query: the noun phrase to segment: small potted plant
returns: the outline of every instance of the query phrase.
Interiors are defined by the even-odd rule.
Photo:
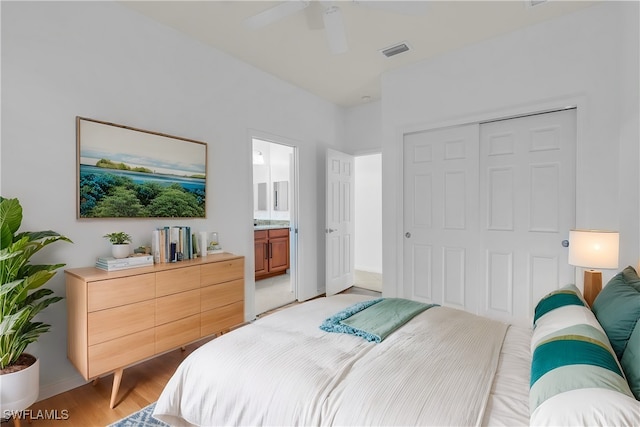
[[[130,235],[124,232],[113,232],[102,236],[108,239],[112,245],[112,254],[114,258],[125,258],[130,255],[130,251],[129,246],[132,240]]]

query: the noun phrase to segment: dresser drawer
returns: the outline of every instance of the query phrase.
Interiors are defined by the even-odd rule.
[[[89,313],[87,321],[88,323],[88,345],[93,345],[114,339],[150,328],[155,327],[155,302],[152,300],[146,301]]]
[[[153,328],[139,332],[116,339],[88,347],[89,367],[89,379],[100,375],[131,364],[152,356],[155,350],[155,330]]]
[[[200,289],[195,290],[189,291],[171,295],[156,299],[156,308],[155,325],[161,325],[176,320],[200,313],[201,302],[200,301]]]
[[[244,280],[241,279],[208,286],[201,289],[201,311],[207,311],[219,307],[244,300]]]
[[[201,313],[201,336],[203,337],[224,331],[243,323],[244,319],[244,302],[237,302],[232,304],[231,304]]]
[[[205,286],[225,282],[236,279],[240,279],[244,277],[244,258],[240,258],[231,260],[213,263],[203,264],[201,267],[201,286]]]
[[[91,312],[147,300],[155,298],[155,273],[149,273],[126,277],[97,281],[88,283],[88,311]]]
[[[185,291],[200,288],[200,266],[194,266],[192,267],[188,267],[159,272],[156,275],[156,296],[159,297]]]
[[[200,315],[195,315],[190,317],[162,325],[155,328],[155,353],[159,353],[179,347],[194,341],[200,338]]]

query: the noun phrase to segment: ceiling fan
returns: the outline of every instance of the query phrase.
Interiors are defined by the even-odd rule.
[[[310,29],[324,29],[328,41],[330,53],[336,54],[345,53],[348,49],[344,21],[341,9],[333,3],[339,2],[324,0],[288,0],[250,17],[245,20],[245,26],[254,30],[265,27],[300,11],[304,10],[306,15],[308,25]],[[410,15],[422,13],[427,2],[411,1],[364,1],[352,0],[353,4],[366,6],[387,11]]]
[[[334,54],[345,53],[348,49],[342,12],[338,6],[333,5],[333,1],[326,1],[322,0],[316,1],[295,0],[293,1],[285,1],[264,11],[252,16],[245,20],[245,25],[251,29],[258,29],[274,23],[282,19],[295,13],[306,9],[307,21],[311,29],[315,29],[324,28],[329,45],[329,50]]]

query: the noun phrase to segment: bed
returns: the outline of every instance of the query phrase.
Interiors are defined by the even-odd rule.
[[[600,323],[575,286],[569,285],[544,297],[536,308],[536,323],[533,328],[510,325],[452,308],[438,306],[425,309],[378,343],[351,334],[327,332],[318,327],[328,318],[348,308],[367,302],[372,297],[350,294],[320,298],[277,312],[215,339],[196,350],[179,367],[164,389],[155,407],[153,417],[175,426],[254,425],[528,425],[640,425],[640,404],[632,394],[638,386],[626,381],[639,366],[640,327],[635,327],[640,316],[640,280],[630,267],[616,276],[638,296],[638,312],[629,316],[631,329],[617,348],[608,341],[607,331]],[[625,369],[620,359],[628,361]]]

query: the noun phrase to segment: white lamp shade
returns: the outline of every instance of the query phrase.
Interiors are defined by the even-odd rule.
[[[569,238],[570,242],[569,249],[569,257],[568,261],[570,265],[592,268],[597,268],[614,269],[618,267],[619,245],[619,232],[588,230],[571,230]]]

